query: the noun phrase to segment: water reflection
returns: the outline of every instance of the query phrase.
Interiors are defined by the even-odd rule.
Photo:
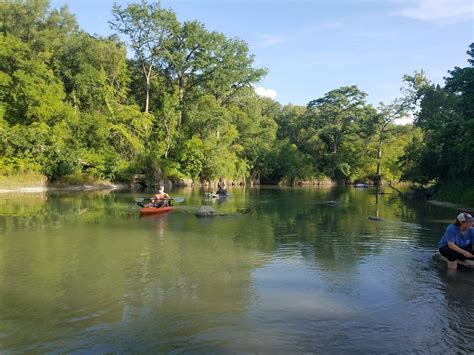
[[[401,200],[397,194],[374,194],[372,189],[261,188],[257,189],[229,189],[230,198],[211,206],[226,216],[211,218],[196,218],[193,213],[204,203],[202,191],[186,189],[172,191],[172,196],[183,196],[186,200],[170,213],[140,218],[133,194],[104,192],[37,194],[3,197],[0,202],[0,352],[171,352],[175,351],[226,352],[351,352],[362,353],[389,352],[469,352],[474,329],[473,317],[474,273],[465,270],[449,276],[445,267],[432,259],[439,238],[454,211],[412,200]],[[378,217],[380,221],[369,220],[370,215]]]
[[[146,223],[150,223],[154,226],[156,233],[156,234],[160,239],[164,239],[165,236],[166,226],[170,217],[172,213],[172,211],[162,213],[153,215],[147,215],[139,217],[142,218]]]

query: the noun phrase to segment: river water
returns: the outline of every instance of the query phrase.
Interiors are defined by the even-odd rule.
[[[374,194],[375,190],[349,187],[324,188],[263,188],[231,189],[227,200],[203,201],[204,191],[185,189],[171,191],[171,195],[185,197],[172,213],[140,218],[133,199],[142,195],[120,192],[97,192],[6,194],[0,195],[0,352],[15,353],[33,352],[88,353],[122,352],[301,353],[470,353],[474,337],[474,270],[447,271],[444,263],[434,258],[437,242],[458,211],[411,199],[401,199],[396,193]],[[200,205],[210,205],[225,216],[198,219],[194,214]]]

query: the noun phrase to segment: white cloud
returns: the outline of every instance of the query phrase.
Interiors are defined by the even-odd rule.
[[[472,19],[474,16],[474,4],[472,0],[414,0],[409,3],[407,3],[405,7],[395,12],[395,15],[398,15],[424,21],[436,21],[446,23],[450,23]]]
[[[257,95],[264,97],[269,97],[267,98],[275,99],[277,95],[277,92],[274,90],[261,87],[255,87],[254,89]]]
[[[279,44],[284,42],[285,41],[283,37],[278,35],[264,34],[260,34],[258,35],[259,43],[258,41],[258,46],[263,47],[271,47]]]

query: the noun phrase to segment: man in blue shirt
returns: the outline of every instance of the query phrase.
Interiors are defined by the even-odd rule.
[[[439,242],[439,252],[448,259],[448,269],[457,269],[457,260],[474,260],[473,250],[474,234],[474,228],[472,228],[473,218],[470,214],[463,212],[458,215],[454,223],[448,226],[442,238]]]

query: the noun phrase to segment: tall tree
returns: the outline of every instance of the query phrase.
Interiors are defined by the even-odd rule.
[[[307,118],[319,136],[327,146],[329,151],[333,153],[337,152],[345,136],[350,133],[354,133],[359,131],[362,123],[367,118],[365,110],[366,106],[365,99],[368,95],[361,91],[355,86],[349,86],[336,89],[329,92],[322,98],[311,101],[307,106],[308,114]]]
[[[69,37],[62,47],[54,53],[54,66],[56,74],[63,82],[68,101],[79,111],[96,110],[102,111],[106,109],[113,114],[115,104],[126,102],[130,80],[126,57],[126,50],[123,44],[119,42],[117,38],[108,38],[94,37],[82,32]]]
[[[382,177],[382,166],[383,148],[388,138],[392,137],[405,131],[394,125],[394,121],[400,118],[405,114],[401,104],[395,101],[391,104],[387,105],[380,103],[377,114],[373,115],[374,134],[376,138],[376,168],[374,180],[377,185],[381,183]]]
[[[163,72],[170,86],[177,88],[181,111],[185,111],[187,103],[192,100],[191,95],[212,94],[222,103],[226,102],[231,97],[240,89],[247,87],[261,79],[267,70],[252,68],[253,56],[249,56],[247,44],[240,39],[227,39],[223,34],[216,32],[210,32],[200,23],[196,21],[189,21],[182,24],[173,39],[172,47],[167,51],[163,68]],[[181,125],[184,112],[180,112],[180,123]]]
[[[111,27],[119,33],[125,35],[128,41],[128,45],[132,48],[136,60],[142,71],[145,83],[145,95],[144,111],[148,113],[150,102],[150,94],[151,80],[158,70],[162,69],[166,57],[166,53],[170,50],[172,39],[179,27],[179,23],[174,12],[171,10],[161,8],[160,2],[149,3],[145,0],[140,3],[129,4],[124,8],[116,4],[113,6],[112,13],[114,18],[110,23]]]
[[[410,85],[411,97],[419,98],[419,109],[416,113],[415,124],[423,130],[424,141],[416,147],[412,144],[403,158],[403,163],[411,169],[406,169],[405,178],[411,177],[421,182],[437,182],[441,185],[458,183],[463,184],[473,181],[471,173],[474,168],[474,160],[471,153],[474,148],[472,141],[474,120],[474,63],[473,54],[474,44],[470,44],[468,52],[470,66],[462,68],[457,67],[449,72],[450,76],[445,79],[445,86],[426,83],[419,85],[416,78],[407,76],[405,78]],[[424,174],[416,173],[422,171],[421,167],[425,167]]]
[[[300,122],[299,145],[302,150],[312,155],[316,165],[329,176],[337,180],[346,180],[355,174],[360,167],[365,156],[359,147],[367,145],[372,127],[369,123],[375,111],[365,100],[367,94],[358,89],[357,86],[346,86],[328,92],[324,97],[311,101],[307,106],[307,111]]]

